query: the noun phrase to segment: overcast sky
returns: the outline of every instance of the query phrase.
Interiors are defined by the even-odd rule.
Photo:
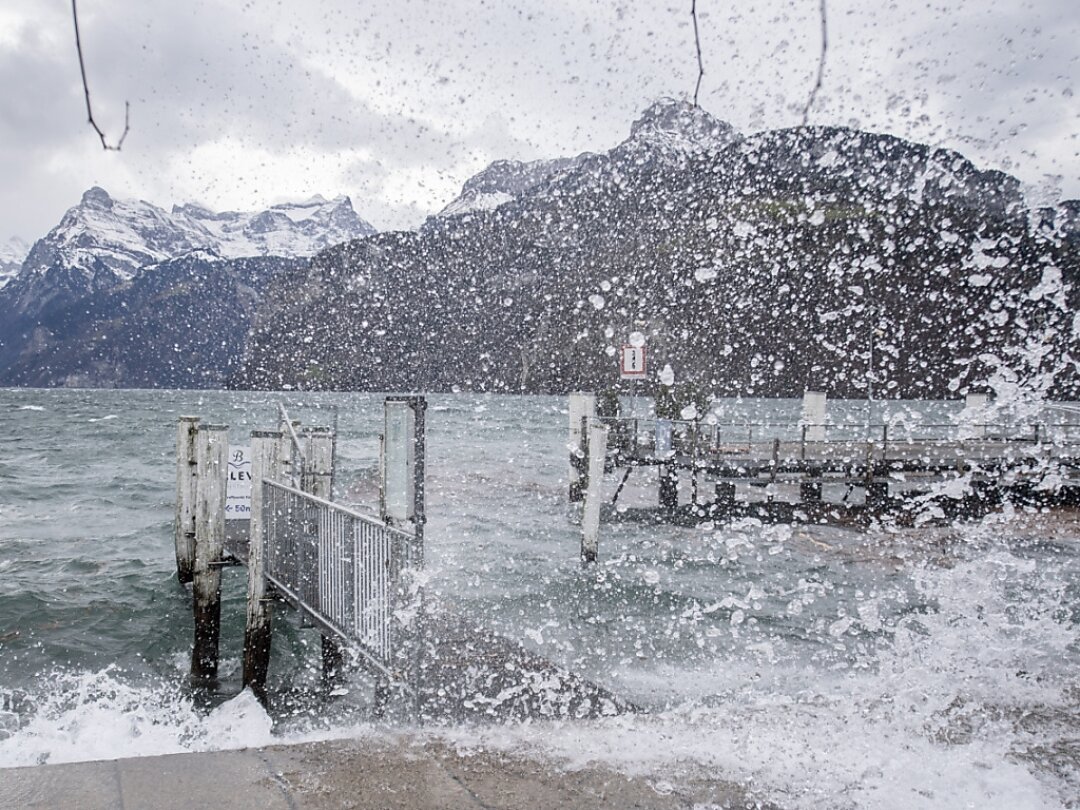
[[[496,158],[534,159],[609,149],[625,137],[638,111],[660,96],[688,97],[697,75],[689,3],[552,0],[497,1],[421,0],[248,0],[80,0],[80,22],[95,116],[113,141],[122,133],[124,100],[131,103],[131,130],[121,152],[104,152],[86,120],[68,0],[0,0],[0,240],[16,234],[29,242],[45,234],[90,185],[101,185],[117,197],[138,197],[166,207],[192,200],[216,209],[254,210],[286,200],[348,193],[359,213],[380,229],[413,227],[454,198],[465,180]],[[1070,0],[829,0],[829,46],[824,83],[810,123],[853,126],[958,149],[981,167],[1011,171],[1043,197],[1080,197],[1080,1]],[[706,70],[699,103],[743,132],[796,125],[813,81],[820,47],[819,0],[697,0]]]

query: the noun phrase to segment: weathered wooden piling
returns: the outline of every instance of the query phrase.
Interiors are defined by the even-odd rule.
[[[607,446],[608,428],[594,421],[588,428],[588,482],[584,496],[585,500],[582,521],[582,535],[581,558],[584,563],[596,562],[598,551],[598,539],[601,505],[603,498],[603,479]]]
[[[591,393],[576,392],[569,395],[569,440],[568,447],[570,455],[569,484],[569,502],[579,502],[583,500],[587,481],[587,474],[585,458],[583,450],[588,438],[586,424],[596,416],[596,395]]]
[[[679,488],[679,470],[675,464],[660,464],[659,469],[659,507],[667,513],[674,513],[678,508]]]
[[[195,448],[195,440],[199,417],[193,416],[180,416],[177,423],[176,448],[176,490],[174,536],[178,581],[183,584],[191,583],[193,575],[195,548],[195,508],[197,476],[197,466]]]
[[[213,425],[199,425],[196,436],[197,483],[195,505],[195,548],[192,585],[193,589],[194,638],[191,666],[191,677],[201,680],[214,680],[217,674],[220,631],[221,568],[225,537],[225,505],[227,480],[228,434],[227,426]]]
[[[262,538],[265,520],[262,481],[266,479],[278,481],[283,477],[283,461],[287,440],[280,431],[256,430],[251,433],[252,480],[247,605],[243,661],[243,684],[251,688],[259,699],[265,702],[265,687],[270,657],[272,632],[272,601],[269,597],[266,576],[266,549]]]
[[[735,483],[726,481],[719,481],[715,483],[715,508],[722,514],[729,514],[734,510],[736,503],[736,487]]]
[[[823,498],[822,473],[817,469],[810,469],[807,473],[808,480],[804,480],[800,482],[800,499],[803,503],[812,504],[819,504]]]
[[[866,484],[865,489],[865,502],[867,509],[874,513],[879,513],[883,511],[887,508],[889,501],[888,486],[888,482],[873,481]]]

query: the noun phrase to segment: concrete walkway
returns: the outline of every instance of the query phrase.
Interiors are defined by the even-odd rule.
[[[717,780],[699,778],[678,781],[675,785],[628,777],[600,767],[566,772],[537,760],[491,752],[459,753],[443,743],[398,737],[380,740],[340,741],[210,753],[187,754],[0,770],[0,808],[103,810],[193,810],[219,807],[225,810],[300,810],[332,808],[359,810],[443,810],[449,808],[493,810],[553,810],[557,808],[726,808],[765,807],[751,799],[739,787]]]

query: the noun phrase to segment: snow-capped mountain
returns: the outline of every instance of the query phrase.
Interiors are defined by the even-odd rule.
[[[208,248],[227,258],[272,255],[292,258],[310,256],[330,246],[375,233],[375,229],[356,214],[348,197],[340,196],[328,201],[319,194],[304,202],[279,204],[256,214],[232,212],[216,213],[197,205],[175,206],[172,210],[173,219],[181,224]]]
[[[514,160],[497,160],[464,184],[461,194],[441,210],[436,217],[456,216],[477,211],[492,210],[519,197],[523,193],[545,181],[561,171],[572,168],[580,163],[587,155],[577,157],[525,162]]]
[[[978,168],[960,154],[883,134],[831,127],[798,127],[741,135],[720,120],[687,103],[661,100],[641,113],[627,138],[610,150],[557,163],[496,162],[465,184],[461,197],[417,232],[379,234],[356,248],[344,245],[272,280],[254,324],[238,385],[375,389],[546,392],[605,389],[616,383],[616,342],[645,323],[654,358],[663,357],[686,392],[793,397],[821,385],[838,396],[864,397],[870,380],[890,396],[942,398],[995,372],[982,358],[1010,358],[1029,338],[1025,324],[1046,324],[1046,344],[1038,362],[1074,370],[1076,291],[1060,306],[1041,292],[1047,266],[1057,268],[1070,286],[1080,272],[1073,203],[1040,213],[1035,227],[1014,177]],[[1060,397],[1073,399],[1080,374],[1062,374]],[[886,336],[867,353],[866,334]],[[301,302],[294,290],[312,291]]]
[[[0,243],[0,289],[4,286],[8,281],[18,273],[27,255],[29,248],[24,241],[16,236],[6,241]]]
[[[37,275],[59,267],[83,271],[87,276],[106,270],[120,280],[129,280],[139,268],[175,258],[195,250],[207,250],[226,258],[258,256],[306,257],[335,244],[373,234],[376,230],[356,214],[348,197],[341,196],[329,201],[317,195],[306,202],[276,205],[262,212],[215,212],[193,204],[175,206],[170,213],[146,201],[116,199],[97,186],[84,193],[80,203],[67,211],[59,224],[33,246],[22,266],[22,275]]]
[[[630,137],[616,149],[626,152],[648,152],[651,157],[658,155],[680,163],[691,155],[718,151],[742,140],[742,136],[729,124],[713,116],[701,108],[670,98],[662,98],[650,105],[631,126]]]
[[[680,166],[692,155],[718,151],[742,140],[742,136],[730,125],[716,118],[702,109],[671,98],[662,98],[650,105],[632,125],[629,137],[610,153],[614,160],[631,164],[658,160]],[[574,157],[526,162],[511,160],[497,160],[464,184],[461,194],[442,209],[435,218],[442,218],[480,211],[492,210],[543,184],[549,183],[562,174],[579,168],[597,160],[599,156],[588,152]]]

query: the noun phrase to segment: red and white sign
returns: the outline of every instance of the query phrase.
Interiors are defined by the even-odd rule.
[[[644,379],[646,375],[646,346],[623,345],[621,349],[620,374],[620,379]]]

